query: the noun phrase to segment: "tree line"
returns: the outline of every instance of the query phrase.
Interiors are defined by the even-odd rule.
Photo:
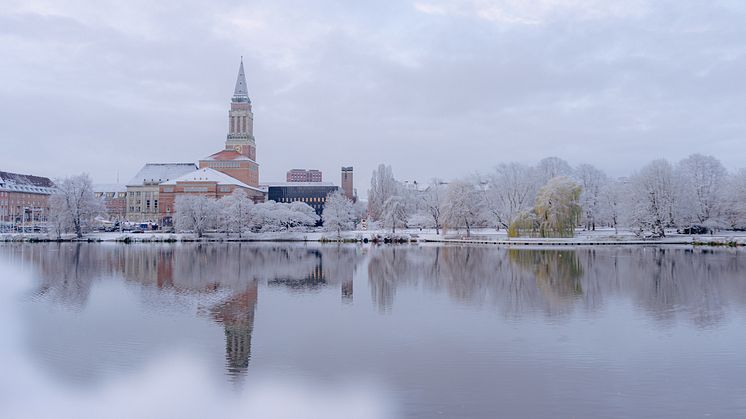
[[[255,204],[242,189],[236,189],[231,194],[218,199],[200,195],[178,195],[175,202],[174,226],[177,232],[192,232],[201,237],[208,231],[216,231],[228,234],[233,233],[240,237],[247,232],[261,233],[285,231],[305,231],[322,221],[327,231],[336,231],[339,235],[342,231],[352,229],[357,218],[354,205],[339,189],[328,195],[321,217],[318,216],[313,208],[304,202],[297,201],[290,203],[284,203],[269,201]]]
[[[280,203],[272,201],[254,204],[243,189],[236,189],[229,195],[217,198],[196,194],[177,195],[174,206],[173,221],[175,231],[193,233],[200,237],[209,232],[242,235],[249,232],[259,233],[289,231],[306,231],[321,221],[328,231],[335,231],[339,235],[344,231],[353,229],[356,221],[361,219],[362,211],[338,189],[327,196],[323,214],[319,217],[313,208],[304,202]],[[106,211],[103,197],[96,197],[90,177],[86,173],[57,181],[55,191],[49,198],[49,232],[59,238],[65,233],[73,233],[79,238],[96,228],[98,217],[105,217]]]
[[[401,227],[434,227],[439,235],[442,229],[464,229],[468,237],[474,227],[490,227],[507,231],[510,236],[571,237],[577,227],[595,231],[596,227],[626,228],[641,236],[664,237],[667,229],[678,229],[684,232],[703,232],[724,229],[746,229],[746,168],[730,174],[716,157],[694,154],[674,164],[662,159],[652,161],[628,177],[613,178],[591,164],[582,164],[576,167],[557,157],[547,157],[534,166],[513,162],[499,164],[488,174],[476,174],[447,182],[436,178],[424,185],[397,181],[390,166],[382,164],[373,172],[368,198],[369,217],[392,232]]]

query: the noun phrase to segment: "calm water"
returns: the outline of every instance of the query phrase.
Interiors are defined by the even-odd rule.
[[[101,244],[0,244],[0,324],[4,331],[0,351],[0,417],[349,417],[542,418],[729,418],[746,417],[746,251],[642,247],[534,250],[487,247],[397,246],[377,247],[285,244],[135,245]]]

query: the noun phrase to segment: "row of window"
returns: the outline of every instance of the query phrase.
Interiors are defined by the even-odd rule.
[[[13,193],[17,191],[24,192],[38,193],[45,194],[52,194],[52,188],[40,187],[24,185],[20,185],[12,184],[8,183],[3,185],[2,188],[11,191],[9,192],[4,192],[5,194],[9,193]]]
[[[15,207],[25,207],[42,208],[46,206],[46,202],[30,201],[18,201],[14,200],[12,201],[4,200],[0,202],[0,207],[6,207],[10,208]]]
[[[325,203],[327,198],[323,197],[302,197],[300,198],[280,198],[280,202],[285,203],[294,202],[317,203]]]
[[[231,119],[231,132],[247,132],[247,116],[232,116]]]
[[[210,162],[208,163],[208,167],[213,168],[237,168],[241,167],[239,162],[229,161],[220,161],[218,162]]]
[[[152,203],[152,211],[151,210],[151,200],[146,200],[145,203],[146,203],[144,212],[153,212],[158,212],[158,200],[153,200]],[[138,206],[129,206],[129,211],[132,212],[141,212],[142,207]],[[138,204],[140,203],[138,200]]]
[[[126,194],[125,192],[97,192],[96,191],[95,196],[99,198],[103,197],[112,199],[116,197],[119,198],[123,198],[127,195]]]

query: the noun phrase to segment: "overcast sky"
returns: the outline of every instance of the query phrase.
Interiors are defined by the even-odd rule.
[[[574,164],[590,162],[614,175],[626,175],[653,158],[664,157],[674,161],[694,152],[716,155],[730,170],[746,166],[746,3],[742,1],[551,0],[289,1],[136,1],[0,0],[0,169],[56,177],[89,172],[97,182],[128,181],[145,162],[193,162],[223,148],[227,127],[227,112],[241,54],[244,58],[250,95],[254,105],[255,131],[261,182],[283,180],[285,171],[294,167],[320,168],[326,180],[338,182],[341,165],[354,165],[358,190],[364,195],[373,168],[381,161],[392,165],[397,179],[453,178],[491,169],[498,161],[534,162],[545,156],[559,156]]]

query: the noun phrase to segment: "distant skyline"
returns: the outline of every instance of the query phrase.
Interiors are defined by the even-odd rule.
[[[745,166],[746,144],[746,5],[743,1],[547,0],[454,0],[365,2],[309,1],[114,2],[9,0],[0,9],[0,114],[0,170],[59,178],[87,171],[97,183],[127,182],[146,162],[195,162],[225,145],[227,113],[241,55],[252,102],[261,182],[283,181],[289,168],[314,168],[324,171],[324,180],[339,184],[341,166],[354,166],[357,192],[364,198],[372,170],[380,163],[391,164],[397,179],[425,182],[435,176],[448,179],[491,170],[499,162],[516,161],[533,164],[545,156],[559,156],[574,165],[590,162],[613,176],[627,175],[651,160],[664,157],[674,162],[693,153],[714,154],[732,171]]]

